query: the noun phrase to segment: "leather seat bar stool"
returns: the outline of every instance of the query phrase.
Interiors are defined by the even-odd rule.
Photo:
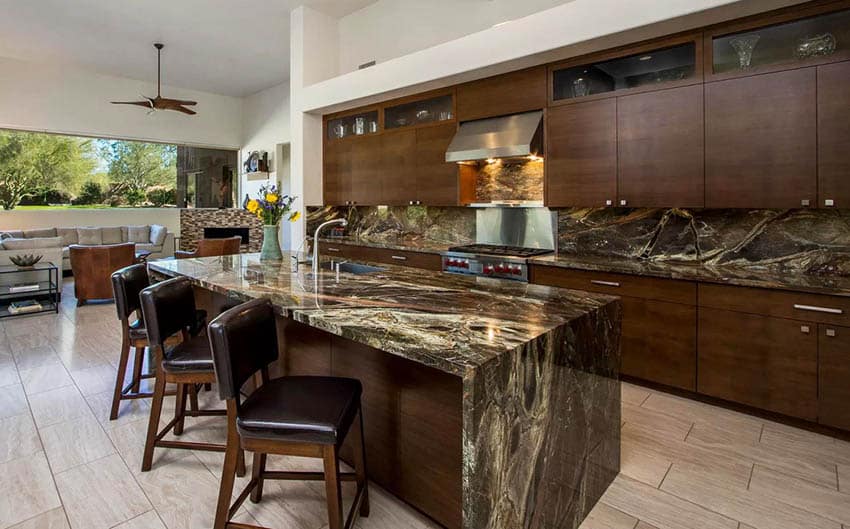
[[[213,355],[220,396],[227,402],[228,427],[227,444],[214,525],[214,529],[231,529],[253,527],[230,521],[248,497],[255,503],[261,502],[264,480],[325,480],[330,529],[351,529],[358,515],[366,517],[369,513],[368,490],[362,414],[360,401],[362,387],[358,379],[311,376],[288,376],[270,380],[268,367],[279,355],[275,316],[271,303],[266,299],[257,299],[228,310],[213,320],[207,329]],[[287,472],[266,470],[267,454],[322,458],[325,472]],[[231,505],[231,499],[241,450],[254,452],[251,480]],[[355,473],[340,473],[339,451],[350,429],[353,429]],[[354,500],[344,522],[340,480],[355,481],[357,486]],[[243,400],[241,393],[250,379],[257,388]]]
[[[189,388],[214,382],[215,376],[209,343],[205,336],[193,335],[189,332],[195,321],[196,309],[193,288],[190,280],[185,277],[178,277],[152,285],[142,290],[140,294],[140,303],[156,368],[155,384],[141,470],[150,471],[155,447],[176,448],[224,452],[225,444],[163,440],[170,431],[178,436],[182,434],[186,415],[186,400]],[[174,417],[162,430],[158,429],[167,382],[177,384],[175,411]],[[193,410],[187,414],[193,416],[226,415],[226,410]],[[178,333],[182,339],[177,345],[167,345],[167,339]],[[245,472],[243,454],[239,451],[239,471],[241,476]]]
[[[118,317],[122,327],[122,342],[110,416],[110,420],[114,420],[118,417],[120,401],[130,399],[149,398],[153,396],[153,392],[140,392],[140,380],[154,378],[153,372],[142,373],[145,351],[148,344],[148,335],[141,316],[139,295],[142,290],[150,285],[150,279],[145,264],[135,264],[115,271],[111,277],[113,293]],[[206,327],[206,311],[198,310],[190,333],[195,334]],[[133,349],[133,369],[130,383],[124,385],[131,348]],[[167,340],[167,345],[174,345],[180,338],[172,337]],[[196,396],[192,399],[194,412],[197,410]],[[192,387],[192,394],[197,395]]]

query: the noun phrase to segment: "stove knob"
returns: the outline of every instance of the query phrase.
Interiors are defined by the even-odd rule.
[[[494,267],[490,265],[488,265],[484,267],[484,273],[490,275],[492,275],[494,272]]]
[[[465,260],[461,262],[461,267],[467,269],[468,269],[470,265],[468,260]]]
[[[448,264],[449,262],[449,266],[453,266],[451,267],[457,266],[458,262],[456,259],[449,259]]]
[[[449,259],[445,259],[444,262],[444,266],[447,267],[451,266],[451,260]]]
[[[514,266],[512,271],[514,275],[520,275],[522,274],[522,270],[521,266],[517,265],[515,266]]]
[[[495,272],[499,273],[503,273],[504,271],[504,265],[500,263],[500,264],[495,265]]]

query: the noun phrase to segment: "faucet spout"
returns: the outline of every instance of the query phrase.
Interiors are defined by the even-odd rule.
[[[342,218],[343,219],[336,219],[323,223],[317,227],[314,234],[313,243],[313,247],[312,266],[315,274],[317,273],[319,268],[319,236],[321,231],[327,227],[337,225],[345,227],[349,224],[346,219]]]

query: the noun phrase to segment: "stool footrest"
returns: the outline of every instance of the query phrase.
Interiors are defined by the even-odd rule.
[[[321,472],[275,471],[267,471],[262,473],[262,479],[283,480],[306,481],[325,481],[325,474]],[[356,474],[349,472],[341,472],[339,475],[341,481],[356,481]]]

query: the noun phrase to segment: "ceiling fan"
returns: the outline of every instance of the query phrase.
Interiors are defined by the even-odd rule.
[[[154,46],[157,50],[157,95],[154,99],[143,95],[144,101],[111,101],[112,104],[132,105],[145,107],[150,109],[149,114],[159,110],[171,110],[180,112],[190,115],[195,115],[197,112],[185,107],[197,105],[195,101],[164,98],[160,95],[161,79],[161,51],[164,46],[162,43],[155,43]]]

